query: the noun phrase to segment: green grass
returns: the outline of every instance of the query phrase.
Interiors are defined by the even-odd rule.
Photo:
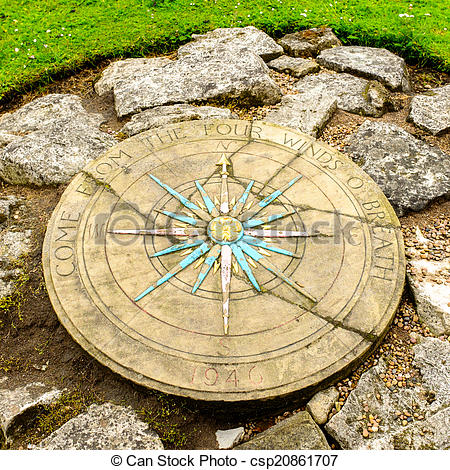
[[[21,92],[38,83],[45,83],[58,76],[72,72],[88,64],[93,64],[104,58],[133,56],[170,51],[190,39],[192,33],[204,32],[213,28],[253,25],[275,37],[303,28],[325,25],[330,25],[345,43],[385,47],[398,53],[410,62],[434,66],[447,72],[450,68],[449,34],[446,29],[450,13],[449,3],[432,0],[251,0],[105,0],[0,0],[0,100],[13,91]],[[406,13],[415,17],[398,16]]]

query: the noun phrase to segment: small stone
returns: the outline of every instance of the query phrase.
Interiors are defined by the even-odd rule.
[[[295,95],[285,95],[282,99],[280,108],[272,111],[267,114],[265,120],[277,124],[290,127],[315,137],[318,135],[336,110],[337,101],[335,97],[331,97],[319,90],[311,90]]]
[[[323,433],[311,417],[307,411],[301,411],[296,414],[284,420],[258,435],[249,441],[236,447],[236,449],[255,450],[281,450],[318,449],[329,450],[330,448]]]
[[[23,232],[16,232],[7,230],[0,233],[0,268],[12,269],[19,258],[29,252],[31,245],[31,239],[32,233],[30,229]]]
[[[182,46],[178,49],[178,58],[194,53],[206,51],[214,52],[217,48],[226,47],[238,56],[243,51],[250,51],[259,56],[265,61],[269,61],[279,56],[283,53],[283,48],[279,45],[269,36],[265,33],[252,26],[248,26],[241,28],[220,28],[210,31],[205,34],[192,34],[192,41]]]
[[[278,41],[288,55],[296,57],[304,57],[315,56],[322,50],[336,46],[340,46],[342,44],[334,34],[330,28],[313,28],[301,31],[285,35]]]
[[[389,92],[381,85],[374,81],[370,81],[344,73],[343,74],[321,73],[307,76],[298,81],[295,87],[300,93],[326,96],[337,99],[337,108],[353,113],[370,116],[379,117],[383,115],[386,111],[392,108],[392,104]]]
[[[313,418],[317,424],[321,425],[325,423],[328,419],[328,415],[334,405],[336,401],[339,397],[339,391],[334,387],[329,387],[328,389],[321,391],[314,395],[311,399],[307,404],[306,408]]]
[[[242,427],[232,429],[224,430],[216,430],[216,438],[218,445],[219,449],[231,449],[241,441],[243,437],[244,433],[244,428]]]
[[[295,77],[300,78],[306,75],[320,71],[320,66],[316,62],[298,57],[292,57],[284,55],[280,57],[271,61],[267,64],[269,68],[271,68],[281,73],[287,73]]]
[[[413,270],[409,272],[407,276],[414,298],[418,315],[422,321],[430,330],[434,335],[450,334],[450,309],[449,305],[450,295],[450,284],[445,277],[445,273],[450,273],[450,259],[446,259],[442,261],[432,261],[423,259],[411,259],[408,264],[411,268],[420,269],[426,269],[427,275],[420,280]]]
[[[18,204],[18,199],[14,196],[7,196],[6,198],[0,199],[0,224],[4,223],[10,216],[11,210],[12,209]]]
[[[416,95],[412,100],[408,120],[412,122],[417,126],[434,135],[445,132],[450,129],[450,84],[440,88],[435,88],[422,95]]]
[[[365,428],[364,427],[362,434],[364,438],[368,438],[369,436],[369,431]]]
[[[25,412],[30,415],[38,413],[40,406],[49,404],[57,400],[63,392],[55,388],[49,387],[39,382],[34,382],[18,388],[12,389],[4,388],[0,389],[0,427],[7,442],[11,440],[14,433],[16,424]]]

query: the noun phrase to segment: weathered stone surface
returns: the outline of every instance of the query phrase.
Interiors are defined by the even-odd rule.
[[[339,392],[334,386],[319,392],[311,398],[307,405],[306,409],[310,414],[316,423],[320,425],[324,424],[328,419],[328,415],[335,403],[339,397]]]
[[[232,429],[224,430],[216,430],[216,438],[218,445],[219,449],[230,449],[237,445],[241,440],[244,435],[244,428],[242,427]]]
[[[423,385],[412,388],[403,388],[394,393],[387,388],[380,375],[386,371],[388,365],[381,359],[378,365],[363,374],[357,386],[350,394],[342,410],[331,418],[325,426],[326,430],[337,440],[344,449],[446,449],[450,447],[448,439],[448,425],[450,418],[450,374],[448,366],[450,359],[450,346],[447,342],[432,338],[423,338],[419,344],[414,347],[415,356],[414,363],[420,370],[423,380]],[[367,420],[361,417],[368,414],[377,415],[381,420],[378,432],[369,434],[368,438],[363,438],[362,431],[367,425]],[[412,419],[405,427],[396,415],[396,411],[403,412],[405,409],[410,411]],[[419,416],[424,416],[423,421],[414,417],[414,411]],[[369,408],[369,412],[364,411],[365,403]]]
[[[101,96],[113,90],[116,84],[123,81],[125,84],[131,80],[134,80],[138,76],[144,75],[172,63],[172,60],[165,58],[160,58],[131,58],[114,62],[103,71],[101,76],[94,86],[95,91]]]
[[[359,46],[340,46],[321,52],[317,59],[320,65],[339,72],[348,72],[358,74],[370,79],[377,80],[392,90],[410,91],[411,87],[408,73],[404,59],[401,58],[385,49]]]
[[[243,450],[305,450],[309,449],[326,450],[330,448],[324,435],[320,429],[311,417],[307,411],[302,411],[282,421],[253,438],[249,441],[236,447],[236,449]]]
[[[153,107],[177,103],[185,103],[211,99],[239,99],[242,104],[274,104],[281,100],[281,90],[268,75],[269,69],[260,57],[246,50],[237,55],[225,46],[218,46],[212,51],[199,49],[183,56],[179,59],[157,68],[137,67],[131,62],[114,72],[112,80],[108,67],[102,75],[107,77],[114,94],[116,112],[120,116],[131,114]],[[105,89],[102,79],[97,84],[97,90]],[[133,67],[133,74],[128,73],[127,67]]]
[[[450,259],[439,261],[431,261],[423,259],[413,259],[408,262],[410,267],[408,275],[409,284],[413,293],[418,315],[434,335],[439,335],[450,334]]]
[[[450,128],[450,84],[443,87],[433,89],[421,95],[416,95],[412,100],[408,120],[412,122],[417,126],[429,132],[434,135],[448,131]]]
[[[31,412],[41,405],[49,404],[58,399],[62,392],[54,388],[50,388],[42,383],[36,382],[16,389],[0,388],[0,427],[6,440],[9,440],[12,434],[20,416],[25,412]],[[6,385],[2,383],[2,388]]]
[[[149,428],[148,424],[139,419],[135,411],[130,407],[124,407],[108,403],[100,405],[91,405],[86,412],[70,420],[40,443],[39,448],[50,450],[123,450],[127,449],[140,450],[162,450],[163,446],[157,434]]]
[[[20,274],[20,269],[8,269],[6,270],[0,269],[0,299],[1,299],[10,295],[14,292],[14,282]]]
[[[291,127],[312,136],[317,137],[327,122],[331,118],[337,107],[337,98],[329,95],[321,89],[314,89],[297,95],[287,95],[283,97],[280,108],[269,112],[264,120],[282,125]]]
[[[376,181],[390,201],[399,216],[410,210],[417,211],[422,209],[435,198],[448,195],[450,190],[450,157],[439,149],[431,147],[397,126],[389,123],[365,121],[351,139],[347,151],[358,164]]]
[[[50,94],[36,99],[20,108],[12,113],[4,114],[0,119],[0,130],[12,133],[28,133],[45,129],[49,125],[62,121],[71,120],[84,121],[92,126],[97,127],[105,120],[102,115],[94,113],[87,113],[82,106],[82,101],[80,97],[70,94]]]
[[[0,299],[12,294],[14,290],[15,281],[21,273],[20,269],[16,267],[16,263],[21,256],[26,254],[29,251],[31,243],[31,230],[27,230],[24,232],[5,231],[0,234]]]
[[[122,132],[130,136],[134,135],[149,129],[160,127],[164,125],[169,124],[186,121],[208,119],[226,119],[235,118],[235,116],[229,109],[206,106],[197,107],[192,105],[184,104],[178,104],[169,106],[160,106],[152,108],[132,116],[131,120],[122,128]]]
[[[234,54],[238,55],[243,51],[247,50],[261,57],[263,60],[268,61],[279,56],[283,53],[283,48],[279,45],[269,36],[265,33],[252,26],[240,28],[220,28],[210,31],[205,34],[192,34],[193,41],[181,46],[178,50],[178,57],[182,57],[186,55],[200,51],[209,51],[213,52],[218,48],[225,46],[231,50]]]
[[[403,291],[405,260],[398,219],[378,186],[350,159],[317,140],[299,132],[262,121],[216,120],[182,122],[147,131],[125,140],[90,164],[66,189],[48,227],[42,252],[47,289],[61,322],[84,348],[118,373],[146,387],[199,399],[224,402],[266,399],[313,387],[323,388],[352,365],[364,359],[389,326]],[[251,190],[245,207],[263,197],[269,222],[282,211],[276,197],[289,207],[314,208],[289,215],[295,225],[285,218],[279,224],[278,243],[264,247],[290,250],[260,257],[244,244],[242,225],[254,225],[247,218],[250,211],[240,212],[246,187]],[[207,270],[212,259],[222,253],[225,267],[227,252],[219,243],[229,235],[232,249],[243,264],[227,271],[231,274],[228,325],[224,322],[224,304],[219,271]],[[381,224],[390,230],[382,230],[386,254],[394,256],[389,279],[375,279],[362,285],[360,279],[382,274],[372,262],[379,247],[367,237]],[[61,248],[61,218],[80,213],[79,224],[72,232],[77,241],[77,252]],[[205,240],[192,257],[177,250],[185,234],[195,234]],[[217,215],[221,197],[236,214],[229,232],[218,234],[225,218]],[[377,200],[385,217],[381,223],[361,217],[368,201]],[[238,253],[242,245],[263,267],[249,269]],[[351,243],[346,237],[334,237],[337,211],[343,227],[352,227]],[[315,232],[321,243],[303,242],[304,232],[290,232],[292,226]],[[313,305],[330,318],[341,318],[343,322],[331,322],[310,313]],[[127,229],[156,233],[154,237],[131,236]],[[347,181],[358,181],[359,191],[349,193]],[[195,227],[180,230],[178,220],[196,223]],[[202,266],[195,257],[211,250]],[[188,217],[182,210],[181,201],[190,209]],[[222,358],[233,357],[233,366]],[[248,231],[262,237],[264,232]],[[90,287],[80,290],[80,283]]]
[[[12,142],[16,141],[20,139],[20,135],[17,135],[0,129],[0,150],[7,145]]]
[[[315,62],[311,60],[304,59],[300,57],[292,57],[285,55],[271,61],[267,64],[269,67],[281,73],[287,73],[295,77],[300,78],[308,74],[317,72],[320,70],[320,66]]]
[[[450,406],[450,342],[430,337],[422,339],[414,348],[415,356],[413,362],[420,370],[423,380],[423,388],[433,393],[433,400],[428,400],[430,411],[437,411]]]
[[[9,218],[11,209],[15,207],[18,203],[18,199],[14,196],[7,196],[6,198],[0,199],[0,224],[4,223],[8,218]]]
[[[337,98],[337,108],[353,113],[369,116],[379,117],[383,115],[392,105],[389,92],[381,85],[374,81],[370,81],[344,73],[342,74],[322,73],[314,75],[307,76],[297,82],[295,88],[304,93],[312,93],[326,95],[332,98]]]
[[[296,57],[307,57],[316,55],[322,50],[342,45],[340,41],[334,34],[330,28],[313,28],[289,34],[286,35],[279,40],[279,44],[281,45],[287,54]]]
[[[0,234],[0,267],[7,268],[13,266],[19,257],[27,253],[30,248],[31,240],[30,242],[31,230],[27,230],[24,232],[5,231]]]
[[[98,156],[115,143],[116,139],[98,129],[100,124],[104,119],[101,115],[86,112],[82,106],[80,97],[74,95],[60,94],[52,94],[34,100],[13,113],[4,115],[0,120],[0,128],[12,134],[16,133],[22,135],[0,149],[0,177],[11,184],[33,184],[38,185],[57,184],[66,182],[90,161]]]

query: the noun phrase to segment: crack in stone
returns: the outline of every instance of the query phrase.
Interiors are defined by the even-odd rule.
[[[312,138],[312,140],[306,143],[306,147],[303,149],[304,145],[298,150],[297,150],[295,155],[285,164],[280,167],[263,185],[263,187],[260,192],[259,194],[261,194],[262,190],[272,181],[285,169],[291,165],[294,161],[305,153],[316,141],[316,139]],[[256,142],[255,138],[252,142]]]
[[[131,203],[118,194],[111,185],[97,178],[87,171],[82,169],[81,174],[85,175],[86,177],[98,187],[101,187],[122,201],[136,212],[146,221],[148,217],[143,214]]]
[[[356,328],[346,325],[344,325],[342,321],[339,321],[327,316],[322,315],[315,311],[311,310],[307,310],[308,312],[321,319],[326,321],[334,326],[357,334],[366,340],[373,343],[377,342],[380,338],[374,334],[361,331]],[[302,305],[285,298],[284,297],[273,292],[274,291],[265,290],[264,292],[277,298],[291,305],[298,307],[302,307]]]

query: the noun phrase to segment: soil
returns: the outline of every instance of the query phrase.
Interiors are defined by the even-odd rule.
[[[245,426],[247,439],[254,433],[260,432],[304,407],[304,401],[283,402],[282,409],[246,409],[246,415],[239,410],[218,404],[211,406],[145,389],[122,378],[100,364],[75,343],[59,322],[46,292],[41,263],[42,244],[48,220],[65,187],[24,187],[0,183],[0,197],[15,194],[22,202],[14,211],[8,222],[0,229],[33,230],[33,249],[23,260],[23,270],[29,278],[16,292],[9,307],[0,311],[0,375],[8,375],[8,387],[22,386],[33,381],[39,381],[65,390],[64,398],[54,406],[44,408],[38,418],[31,419],[24,431],[19,432],[10,448],[20,449],[36,443],[69,418],[83,411],[92,402],[108,401],[131,406],[139,412],[161,436],[166,448],[203,449],[216,449],[215,430]],[[73,76],[59,80],[47,86],[0,104],[0,114],[13,111],[40,96],[49,93],[73,93],[82,97],[87,110],[103,113],[106,119],[102,130],[116,134],[127,120],[118,120],[114,112],[112,96],[99,98],[94,92],[93,85],[101,72],[110,62],[106,61],[94,67],[88,68]],[[407,364],[411,362],[411,332],[429,336],[430,332],[419,323],[410,294],[406,288],[404,297],[389,332],[380,346],[355,372],[337,384],[340,392],[339,402],[332,412],[337,412],[363,372],[377,361],[379,357],[393,352]],[[398,93],[393,95],[396,109],[377,120],[395,123],[417,137],[450,153],[450,135],[431,136],[405,121],[411,96]],[[321,138],[342,152],[348,137],[368,118],[338,111],[327,125]],[[437,220],[450,220],[450,202],[438,201],[419,213],[410,214],[401,219],[406,243],[414,238],[414,228],[420,226],[423,231]],[[450,75],[430,69],[410,68],[415,93],[419,93],[450,82]],[[264,107],[248,109],[230,106],[242,118],[262,118],[269,109]],[[287,75],[272,73],[273,78],[288,92],[292,89],[292,78]],[[414,370],[409,375],[414,383]],[[408,381],[405,386],[413,386]],[[165,57],[175,58],[173,54]]]

